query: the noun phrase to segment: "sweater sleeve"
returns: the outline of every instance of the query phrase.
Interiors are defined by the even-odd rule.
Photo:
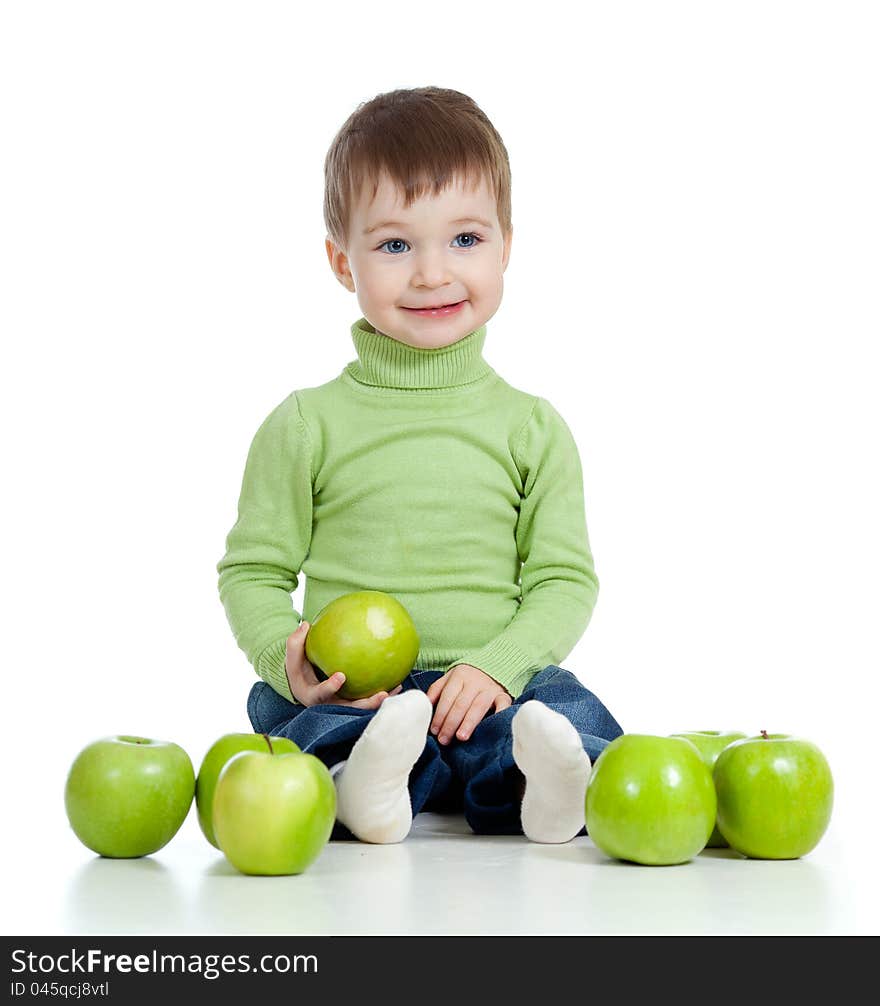
[[[308,433],[294,393],[272,411],[255,434],[247,457],[238,506],[238,518],[227,537],[225,554],[217,564],[219,594],[236,641],[260,677],[281,695],[293,702],[285,670],[286,639],[300,623],[300,615],[293,608],[291,594],[296,588],[301,567],[310,547],[312,519],[312,459]]]
[[[503,685],[515,699],[521,694],[534,674],[551,664],[558,664],[569,654],[587,628],[599,589],[585,521],[582,469],[576,445],[568,426],[548,402],[538,398],[515,446],[514,457],[524,483],[515,538],[520,562],[521,601],[514,617],[501,633],[478,649],[464,652],[455,663],[465,663],[479,668]]]

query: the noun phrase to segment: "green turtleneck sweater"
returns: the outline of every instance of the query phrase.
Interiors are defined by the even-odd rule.
[[[293,392],[270,413],[255,434],[246,462],[236,521],[227,538],[225,554],[217,565],[220,595],[237,642],[260,677],[286,698],[292,699],[284,667],[286,639],[301,621],[290,600],[300,575],[305,575],[303,618],[310,622],[325,604],[344,593],[368,589],[390,592],[408,609],[422,641],[416,668],[446,671],[460,662],[479,667],[517,698],[537,671],[564,660],[584,632],[599,591],[586,529],[580,459],[570,431],[549,402],[514,389],[496,374],[482,356],[486,325],[441,349],[416,349],[382,334],[362,318],[351,329],[358,358],[327,384]]]

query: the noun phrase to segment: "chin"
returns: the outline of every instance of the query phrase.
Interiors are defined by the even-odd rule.
[[[430,349],[444,348],[462,339],[470,333],[470,329],[466,331],[429,334],[413,334],[405,333],[394,337],[415,348]]]

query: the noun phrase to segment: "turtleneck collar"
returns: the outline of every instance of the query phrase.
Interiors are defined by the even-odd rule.
[[[486,325],[482,326],[451,345],[436,349],[426,349],[412,347],[377,331],[364,317],[350,327],[358,358],[344,369],[354,380],[366,385],[399,389],[439,389],[459,387],[476,381],[493,372],[481,355],[486,335]]]

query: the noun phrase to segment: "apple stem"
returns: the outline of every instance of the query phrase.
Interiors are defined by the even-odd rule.
[[[766,730],[762,729],[761,732],[761,736],[764,740],[769,739],[768,735]]]
[[[274,749],[273,749],[269,735],[264,733],[263,736],[267,744],[270,754],[274,754]]]

